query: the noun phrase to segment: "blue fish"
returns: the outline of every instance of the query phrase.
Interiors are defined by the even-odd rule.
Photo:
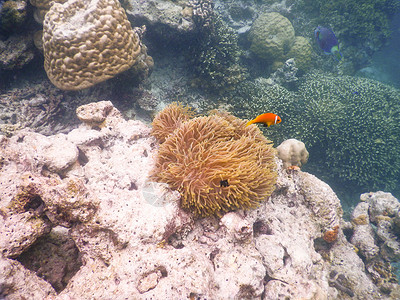
[[[339,49],[338,41],[335,35],[332,30],[321,26],[319,26],[315,29],[314,33],[316,41],[319,47],[327,54],[332,54],[335,59],[339,61],[341,60],[342,56],[342,54]]]

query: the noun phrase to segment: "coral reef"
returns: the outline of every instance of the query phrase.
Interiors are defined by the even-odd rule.
[[[295,139],[288,139],[280,144],[277,148],[277,156],[281,159],[283,163],[283,167],[286,168],[292,166],[296,166],[300,167],[306,163],[308,159],[309,155],[304,143]]]
[[[0,40],[0,70],[12,70],[21,69],[31,62],[34,57],[33,44],[31,36],[26,34],[16,34],[10,36],[4,41]]]
[[[311,73],[302,77],[298,84],[298,90],[292,92],[279,85],[272,85],[266,80],[261,78],[252,83],[248,82],[237,86],[237,90],[230,95],[226,95],[226,100],[232,105],[232,109],[239,117],[250,118],[266,111],[278,114],[283,119],[278,131],[277,127],[268,129],[267,136],[277,145],[288,138],[296,138],[305,143],[310,154],[310,159],[307,167],[333,181],[370,189],[377,189],[394,190],[398,184],[400,176],[400,149],[398,141],[400,137],[400,94],[399,90],[369,79],[346,76],[334,76],[323,73]]]
[[[295,83],[298,79],[297,74],[298,68],[296,67],[296,63],[294,59],[290,58],[284,63],[282,67],[278,68],[274,73],[273,72],[267,80],[272,82],[271,83],[283,86],[288,88]]]
[[[21,29],[26,21],[27,17],[27,9],[28,5],[27,0],[18,0],[16,1],[6,1],[2,6],[0,10],[0,33],[4,34],[7,36]]]
[[[5,93],[0,95],[0,132],[8,136],[15,134],[19,130],[28,127],[32,130],[42,134],[49,135],[58,132],[64,132],[70,128],[77,125],[79,121],[75,115],[74,106],[90,101],[89,99],[77,99],[64,93],[46,80],[46,81],[24,87],[12,89]]]
[[[342,50],[345,57],[349,58],[346,64],[351,64],[353,72],[361,67],[365,66],[370,59],[372,54],[381,48],[390,35],[390,19],[400,10],[400,5],[398,1],[394,0],[369,0],[365,1],[361,4],[357,1],[353,0],[325,1],[321,0],[313,1],[302,0],[296,2],[293,9],[295,14],[299,12],[305,15],[308,20],[303,22],[307,24],[315,24],[314,28],[319,24],[329,24],[334,30],[342,46]]]
[[[158,37],[164,39],[162,41],[171,39],[175,41],[177,36],[192,32],[194,29],[193,12],[191,8],[191,4],[187,0],[183,1],[157,0],[149,0],[145,1],[141,0],[126,0],[123,5],[125,8],[128,16],[132,21],[134,25],[137,19],[142,24],[146,24]]]
[[[393,286],[397,285],[398,281],[395,276],[391,263],[400,262],[400,244],[398,240],[398,232],[396,228],[396,219],[398,216],[400,208],[400,202],[389,193],[380,192],[374,193],[365,193],[360,196],[360,202],[355,208],[352,214],[352,234],[350,238],[351,243],[356,247],[360,256],[364,259],[367,270],[374,282],[379,286],[381,290],[388,294],[394,290]]]
[[[265,139],[257,127],[245,127],[246,122],[230,115],[219,114],[206,117],[197,117],[182,123],[173,133],[166,137],[165,143],[161,143],[152,177],[159,182],[165,182],[173,189],[179,191],[182,196],[181,207],[188,210],[198,216],[206,216],[243,208],[246,209],[255,207],[272,193],[276,178],[274,156],[274,151],[268,140]],[[171,111],[175,117],[175,109],[169,109],[164,115]]]
[[[369,79],[341,76],[337,77],[320,74],[310,74],[304,77],[298,91],[299,96],[303,99],[302,106],[303,124],[299,124],[301,133],[299,138],[306,143],[311,155],[330,172],[331,176],[339,178],[344,181],[351,182],[368,189],[392,189],[397,186],[400,175],[400,149],[398,141],[400,137],[400,92],[391,87]],[[311,122],[304,122],[306,117]]]
[[[212,19],[214,15],[214,11],[213,9],[214,5],[213,0],[189,0],[189,3],[192,9],[193,17],[194,23],[195,21],[196,26],[201,27],[208,27],[212,26],[213,21]]]
[[[199,78],[199,85],[203,88],[213,91],[218,91],[220,94],[227,90],[235,88],[233,87],[247,77],[246,70],[240,63],[240,59],[241,51],[238,45],[238,38],[234,30],[227,26],[220,16],[216,15],[212,15],[211,20],[211,25],[205,28],[201,22],[200,32],[196,44],[192,49],[191,58],[196,72]]]
[[[36,8],[34,12],[34,18],[39,24],[43,24],[45,14],[48,12],[52,4],[57,3],[62,4],[68,1],[66,0],[30,0],[30,3]]]
[[[294,58],[294,59],[296,63],[296,67],[300,70],[304,72],[308,70],[311,66],[312,62],[312,52],[313,50],[308,40],[305,38],[301,36],[296,36],[293,45],[290,49],[286,56],[288,58]]]
[[[25,132],[12,138],[0,137],[2,161],[0,172],[0,207],[1,221],[0,296],[9,299],[76,299],[133,298],[172,299],[198,297],[205,299],[255,298],[274,299],[289,298],[322,299],[345,299],[352,296],[359,299],[396,299],[399,286],[385,279],[389,269],[383,264],[375,264],[375,273],[367,273],[363,261],[356,253],[339,226],[336,242],[328,244],[322,240],[325,232],[333,230],[342,222],[340,202],[330,187],[311,174],[300,171],[290,174],[277,162],[277,187],[270,200],[261,202],[257,209],[227,213],[220,219],[213,216],[196,220],[179,208],[180,195],[164,185],[147,181],[157,153],[155,139],[149,135],[151,130],[139,121],[125,121],[110,102],[102,102],[79,108],[84,123],[61,138],[68,147],[52,136],[47,137]],[[28,205],[24,211],[10,211],[7,207],[25,185],[23,179],[32,182],[42,200],[44,205]],[[85,192],[76,194],[81,204],[94,204],[97,208],[85,216],[88,207],[73,207],[73,196],[79,186],[68,184],[71,180],[80,181]],[[47,261],[45,265],[30,266],[25,259],[30,254]],[[60,149],[60,157],[48,156],[51,161],[45,159],[45,145]],[[54,239],[53,235],[60,232],[65,238],[68,230],[69,239]],[[53,217],[48,211],[56,202],[58,206]],[[71,166],[69,157],[75,157],[76,147],[79,153],[77,159]],[[54,227],[49,237],[46,233],[58,222],[62,227]],[[60,251],[70,256],[63,261]],[[32,179],[23,176],[23,172],[29,172]],[[47,226],[33,223],[46,221]],[[60,270],[59,266],[65,266],[66,270]],[[38,154],[34,147],[41,149]],[[57,169],[47,167],[57,165]],[[382,278],[383,285],[377,283]],[[79,264],[81,255],[83,264]]]
[[[86,88],[113,77],[117,74],[137,65],[140,70],[152,68],[152,60],[146,56],[146,48],[141,45],[140,36],[141,32],[132,29],[124,11],[117,0],[100,1],[94,0],[88,3],[76,0],[64,4],[56,3],[52,5],[44,20],[43,27],[43,48],[45,60],[44,66],[48,76],[54,85],[65,90],[78,90]]]
[[[295,31],[290,21],[285,17],[278,13],[272,12],[274,13],[265,13],[260,15],[254,22],[250,30],[248,39],[251,43],[250,50],[260,57],[270,62],[279,61],[284,59],[295,41]]]

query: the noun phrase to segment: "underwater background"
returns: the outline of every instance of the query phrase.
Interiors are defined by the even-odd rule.
[[[150,125],[154,114],[171,102],[178,101],[191,106],[200,114],[215,109],[227,110],[237,117],[250,120],[263,113],[272,112],[283,118],[281,123],[262,129],[265,136],[277,146],[288,138],[295,138],[305,143],[310,155],[308,163],[301,169],[315,175],[330,185],[340,198],[346,218],[358,202],[361,193],[383,191],[392,193],[397,199],[400,195],[400,0],[394,0],[247,0],[192,0],[162,1],[162,9],[150,1],[120,0],[135,33],[134,43],[141,51],[132,63],[105,77],[101,75],[102,65],[81,73],[78,63],[76,72],[63,78],[70,54],[60,38],[55,44],[51,39],[56,27],[61,34],[70,28],[59,19],[50,17],[51,5],[49,1],[27,0],[0,0],[0,134],[11,136],[25,127],[46,135],[69,131],[79,125],[74,111],[78,106],[95,101],[111,100],[127,119],[139,119]],[[97,36],[90,32],[80,38],[73,56],[84,64],[87,56],[85,42]],[[121,57],[125,55],[122,43],[120,51],[109,56]],[[91,79],[81,86],[79,80],[88,74]],[[56,0],[57,5],[76,1]]]

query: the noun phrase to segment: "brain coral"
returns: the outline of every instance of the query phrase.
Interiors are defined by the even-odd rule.
[[[245,127],[245,121],[228,114],[216,114],[206,117],[196,117],[185,122],[180,126],[161,144],[152,177],[157,181],[168,183],[170,187],[179,191],[182,196],[181,207],[192,212],[197,216],[206,216],[242,208],[251,208],[255,207],[272,193],[276,179],[274,155],[275,151],[256,126]]]
[[[122,9],[118,0],[93,0],[87,1],[71,0],[63,4],[57,3],[53,4],[45,17],[43,25],[43,46],[45,59],[44,66],[48,76],[52,83],[61,89],[70,90],[77,90],[89,87],[113,77],[117,74],[128,69],[137,62],[142,49],[139,36],[131,27],[124,10]]]
[[[287,58],[294,58],[296,63],[296,67],[300,68],[299,69],[304,71],[308,69],[311,65],[312,52],[312,48],[310,44],[307,39],[301,36],[296,36],[295,39],[294,43],[287,55]]]
[[[276,12],[266,13],[260,15],[254,22],[249,33],[249,39],[251,43],[250,50],[262,58],[272,62],[279,60],[283,60],[285,56],[292,46],[295,40],[295,32],[291,23],[287,18]]]
[[[283,167],[286,168],[292,166],[296,166],[300,167],[306,163],[308,159],[309,155],[304,143],[295,139],[288,139],[280,144],[277,148],[276,147],[278,156],[283,162]]]

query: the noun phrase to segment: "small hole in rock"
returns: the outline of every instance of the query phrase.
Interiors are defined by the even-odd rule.
[[[85,166],[89,161],[89,160],[85,154],[82,150],[78,148],[78,161],[80,165]]]
[[[32,195],[32,196],[26,204],[24,205],[24,209],[25,211],[34,210],[38,209],[39,207],[44,205],[44,203],[40,196],[38,195]]]
[[[68,235],[68,229],[58,226],[57,226],[48,234],[40,238],[30,247],[15,259],[25,266],[24,267],[34,272],[39,276],[51,284],[58,294],[60,292],[65,288],[69,281],[78,271],[82,265],[81,255],[73,240]]]
[[[138,188],[135,182],[131,182],[129,188],[127,189],[132,190],[137,190]]]
[[[259,237],[258,236],[263,234],[268,235],[272,235],[272,230],[271,230],[269,225],[263,221],[261,220],[257,221],[253,224],[253,232],[255,237]]]
[[[352,236],[353,236],[354,230],[351,228],[345,228],[344,227],[343,232],[348,242],[349,240],[349,243]]]

